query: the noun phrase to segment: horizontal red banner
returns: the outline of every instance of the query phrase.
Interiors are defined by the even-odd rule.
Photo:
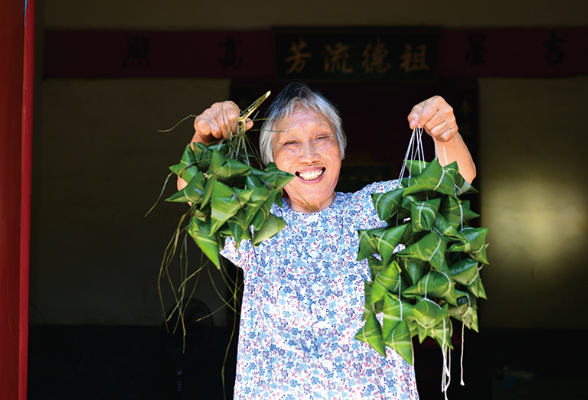
[[[44,73],[46,78],[119,78],[142,77],[253,78],[273,78],[277,77],[276,68],[274,36],[272,31],[198,31],[194,32],[82,31],[49,31],[45,35],[45,58]],[[560,77],[588,75],[588,28],[568,28],[564,29],[512,29],[440,30],[440,44],[438,60],[438,76],[444,78],[509,77]]]

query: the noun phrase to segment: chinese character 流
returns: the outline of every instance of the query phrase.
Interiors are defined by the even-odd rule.
[[[347,60],[349,57],[348,51],[350,46],[343,45],[341,42],[337,42],[333,48],[329,45],[325,45],[325,49],[327,50],[327,56],[325,56],[325,60],[324,69],[325,72],[342,72],[346,74],[353,73],[353,69],[347,66]]]

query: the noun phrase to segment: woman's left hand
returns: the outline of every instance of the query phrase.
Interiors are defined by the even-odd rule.
[[[453,112],[453,108],[440,96],[434,96],[414,106],[408,116],[409,125],[412,130],[418,127],[424,128],[427,133],[435,140],[439,142],[447,142],[453,139],[458,132],[458,128],[455,116]]]
[[[409,124],[411,129],[422,128],[434,139],[436,146],[436,150],[440,153],[438,158],[441,165],[447,165],[454,161],[457,161],[460,173],[470,184],[476,176],[476,168],[469,151],[460,134],[459,134],[455,116],[453,112],[453,108],[440,96],[434,96],[414,106],[408,117]]]

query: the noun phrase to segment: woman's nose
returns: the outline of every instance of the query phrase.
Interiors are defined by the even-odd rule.
[[[317,148],[313,141],[309,141],[301,146],[301,150],[299,156],[300,162],[310,163],[318,160],[319,156]]]

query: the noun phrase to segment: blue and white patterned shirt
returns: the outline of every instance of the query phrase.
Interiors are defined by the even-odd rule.
[[[387,348],[387,358],[383,357],[368,345],[353,338],[361,327],[364,302],[364,280],[371,279],[367,260],[356,261],[359,242],[357,230],[384,226],[374,208],[370,193],[390,191],[396,187],[396,181],[372,184],[355,193],[337,193],[335,200],[328,208],[314,214],[304,214],[292,210],[284,199],[283,208],[273,206],[271,212],[284,218],[287,225],[282,231],[256,248],[244,240],[236,251],[233,238],[228,239],[221,254],[243,270],[245,283],[242,307],[234,398],[238,400],[263,399],[385,399],[408,400],[418,399],[414,370],[393,350]]]

